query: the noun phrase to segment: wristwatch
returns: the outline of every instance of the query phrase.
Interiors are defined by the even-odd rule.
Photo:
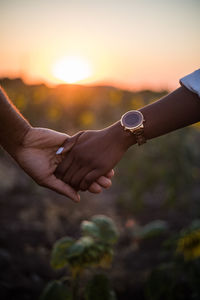
[[[135,110],[132,110],[127,112],[123,115],[122,116],[120,121],[122,126],[124,129],[125,130],[129,131],[135,135],[138,145],[141,145],[146,142],[146,139],[144,135],[144,122],[145,122],[143,114],[139,111]]]

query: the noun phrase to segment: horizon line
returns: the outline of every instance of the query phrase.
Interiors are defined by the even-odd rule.
[[[44,85],[49,88],[55,88],[60,86],[89,87],[93,87],[95,88],[100,87],[111,88],[128,91],[131,92],[148,91],[159,92],[168,92],[171,90],[165,87],[162,87],[158,89],[149,87],[149,86],[137,88],[129,88],[124,84],[113,83],[104,81],[99,81],[92,83],[69,83],[65,82],[61,83],[52,83],[45,80],[39,79],[31,81],[27,80],[22,77],[18,76],[9,76],[5,75],[7,76],[0,76],[0,81],[3,80],[21,80],[25,85],[30,86],[37,86]]]

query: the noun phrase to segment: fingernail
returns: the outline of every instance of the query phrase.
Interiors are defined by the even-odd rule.
[[[96,192],[99,193],[103,192],[101,191],[103,190],[99,187],[100,188],[97,188]]]
[[[111,180],[109,178],[105,178],[105,182],[108,186],[109,185],[111,184]]]
[[[58,155],[62,153],[64,149],[64,147],[60,147],[57,151],[56,154]]]

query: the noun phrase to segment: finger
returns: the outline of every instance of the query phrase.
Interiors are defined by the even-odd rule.
[[[96,182],[92,183],[90,187],[89,186],[89,191],[92,193],[100,193],[102,191],[101,187],[106,188],[106,189],[110,187],[112,184],[111,180],[109,179],[112,178],[114,175],[114,170],[112,170],[108,172],[105,176],[100,176],[102,177],[98,178]]]
[[[81,167],[79,163],[74,159],[71,165],[70,166],[66,171],[62,179],[64,182],[68,183],[73,186],[71,182],[71,177],[72,179],[73,175],[77,173]]]
[[[70,186],[62,181],[63,180],[57,179],[53,174],[47,181],[44,185],[45,186],[57,192],[58,193],[63,195],[66,196],[71,199],[75,202],[80,202],[80,195]]]
[[[62,179],[65,174],[69,168],[73,161],[73,155],[70,153],[69,153],[65,155],[63,159],[60,163],[56,169],[54,173],[56,177]]]
[[[114,170],[113,169],[109,171],[105,176],[106,177],[110,179],[114,176]]]
[[[96,182],[95,182],[91,184],[88,190],[89,190],[89,192],[96,194],[103,192],[102,191],[102,189],[100,185]]]
[[[67,139],[66,140],[61,147],[57,150],[56,154],[64,154],[70,151],[76,143],[78,139],[83,132],[84,131],[81,131],[79,132],[71,137],[70,137]]]
[[[70,181],[70,184],[77,189],[80,189],[80,184],[81,182],[84,178],[89,172],[89,170],[85,167],[83,167],[80,169],[76,172],[75,172]]]
[[[80,189],[84,191],[85,190],[87,190],[92,183],[96,181],[97,181],[97,180],[100,176],[101,178],[102,172],[103,171],[98,169],[94,170],[88,173],[83,179],[80,184]]]
[[[104,176],[99,177],[96,181],[96,183],[97,183],[102,187],[107,189],[108,188],[112,185],[112,183],[110,179]]]

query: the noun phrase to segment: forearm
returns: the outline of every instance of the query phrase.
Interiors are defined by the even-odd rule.
[[[63,175],[63,169],[58,170],[60,173],[65,182],[69,182],[70,184],[78,189],[85,190],[99,177],[107,172],[115,166],[120,160],[128,148],[136,143],[136,139],[134,133],[124,129],[119,121],[107,128],[97,131],[87,131],[81,134],[72,150],[67,156],[65,161],[64,170],[67,170],[67,175]],[[172,93],[153,103],[140,109],[145,118],[144,129],[144,134],[147,140],[151,139],[183,127],[194,123],[200,120],[200,100],[196,94],[194,94],[183,87],[181,87]],[[63,149],[67,149],[67,141]]]
[[[28,131],[31,127],[27,120],[26,121],[16,108],[11,102],[6,95],[4,91],[0,88],[0,143],[3,148],[11,154],[13,154],[15,150],[22,142],[24,137]]]
[[[183,87],[180,87],[173,92],[167,95],[159,100],[140,109],[140,110],[144,116],[145,121],[144,126],[144,135],[147,140],[163,135],[178,129],[195,123],[200,121],[200,98],[194,93],[190,91]],[[111,126],[112,130],[118,138],[120,142],[124,143],[127,147],[127,148],[137,143],[136,142],[134,134],[124,131],[119,121]]]
[[[173,92],[169,94],[161,99],[149,105],[144,107],[140,110],[143,114],[146,121],[144,127],[145,125],[145,136],[148,140],[168,133],[180,128],[193,124],[200,121],[200,99],[196,94],[191,92],[184,87],[180,87]]]

